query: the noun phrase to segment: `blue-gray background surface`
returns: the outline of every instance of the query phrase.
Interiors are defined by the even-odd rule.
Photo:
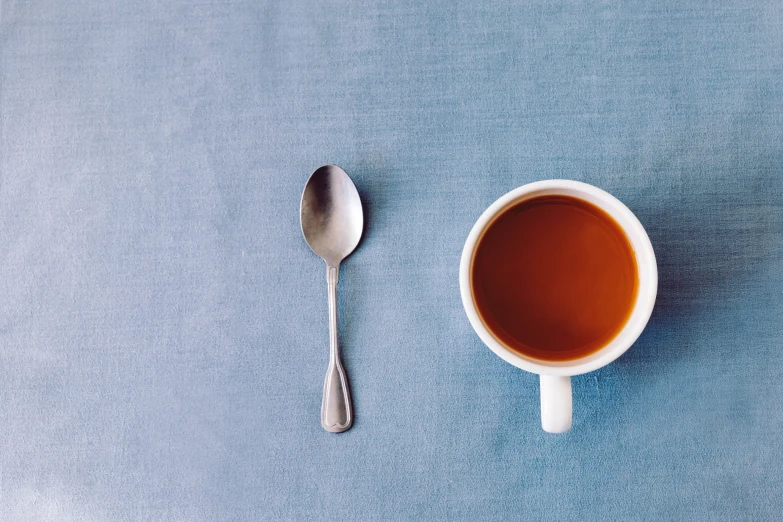
[[[0,519],[5,520],[669,520],[780,520],[783,504],[783,6],[780,1],[528,2],[372,1],[368,2],[1,0],[0,20]],[[502,193],[528,182],[554,176],[582,180],[606,189],[626,203],[646,226],[658,256],[660,279],[658,303],[648,328],[632,349],[609,367],[574,379],[574,429],[563,437],[540,430],[537,377],[508,366],[483,346],[469,326],[458,297],[458,262],[465,237],[479,214]],[[308,250],[299,231],[298,202],[307,175],[324,162],[344,166],[361,192],[367,217],[365,239],[340,272],[340,328],[357,421],[346,435],[326,434],[318,421],[327,354],[327,303],[324,265]]]

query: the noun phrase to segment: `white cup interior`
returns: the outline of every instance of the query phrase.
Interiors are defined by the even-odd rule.
[[[460,269],[460,288],[463,304],[472,326],[484,343],[504,360],[522,369],[538,374],[572,376],[588,372],[610,363],[625,352],[637,339],[646,325],[652,312],[657,292],[658,276],[654,252],[647,233],[636,217],[624,204],[608,193],[589,184],[567,180],[548,180],[529,184],[513,190],[500,198],[483,213],[472,229],[464,246]],[[633,249],[637,262],[639,286],[633,310],[623,329],[603,348],[585,357],[568,361],[547,361],[523,355],[507,346],[487,328],[477,311],[473,295],[471,274],[474,255],[479,239],[496,217],[509,207],[526,200],[547,195],[565,195],[580,198],[604,210],[622,227]]]

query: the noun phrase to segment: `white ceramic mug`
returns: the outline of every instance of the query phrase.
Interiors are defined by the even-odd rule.
[[[493,203],[480,217],[469,234],[462,253],[460,269],[460,289],[463,305],[471,324],[483,342],[497,355],[507,362],[524,370],[540,375],[541,415],[543,430],[553,433],[561,433],[569,430],[572,423],[572,396],[570,376],[586,373],[605,366],[623,354],[637,339],[645,327],[652,312],[657,292],[658,276],[655,254],[646,231],[633,213],[620,201],[608,193],[591,185],[580,182],[565,180],[545,180],[525,185],[509,192]],[[508,347],[489,330],[480,317],[473,297],[471,272],[477,245],[483,233],[498,215],[509,207],[525,200],[546,195],[564,195],[579,198],[599,207],[611,216],[623,229],[635,253],[637,264],[639,285],[636,300],[631,314],[622,330],[605,346],[596,352],[582,358],[568,361],[547,361],[524,355]]]

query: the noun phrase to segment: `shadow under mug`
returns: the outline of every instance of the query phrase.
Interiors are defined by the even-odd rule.
[[[592,371],[609,364],[625,352],[637,339],[645,327],[653,310],[657,292],[658,274],[654,251],[646,231],[633,213],[620,201],[608,193],[589,184],[567,180],[547,180],[533,183],[514,189],[497,200],[481,215],[468,236],[462,254],[460,268],[460,291],[463,305],[472,326],[483,342],[497,355],[507,362],[521,369],[540,375],[541,417],[543,430],[553,433],[561,433],[569,430],[572,423],[572,394],[570,377]],[[639,286],[635,303],[629,318],[620,332],[603,348],[585,357],[567,361],[547,361],[525,355],[507,346],[488,329],[477,311],[473,293],[471,272],[478,241],[495,218],[509,207],[529,199],[549,195],[564,195],[579,198],[599,207],[611,216],[624,231],[636,256]]]

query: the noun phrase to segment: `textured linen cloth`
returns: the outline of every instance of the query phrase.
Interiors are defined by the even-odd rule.
[[[780,1],[516,2],[376,1],[350,3],[306,1],[0,0],[0,520],[781,520],[783,494],[783,5]],[[464,240],[481,211],[508,190],[546,177],[583,180],[609,191],[631,207],[648,230],[658,258],[660,283],[657,307],[645,333],[623,357],[602,370],[574,378],[574,426],[565,436],[546,435],[540,428],[538,378],[506,364],[478,341],[465,316],[458,291],[458,263]],[[299,227],[298,202],[307,176],[322,163],[338,163],[352,176],[363,197],[367,226],[362,244],[342,266],[339,290],[340,336],[355,405],[356,425],[344,435],[327,434],[320,426],[319,413],[328,346],[325,267],[304,243]]]

